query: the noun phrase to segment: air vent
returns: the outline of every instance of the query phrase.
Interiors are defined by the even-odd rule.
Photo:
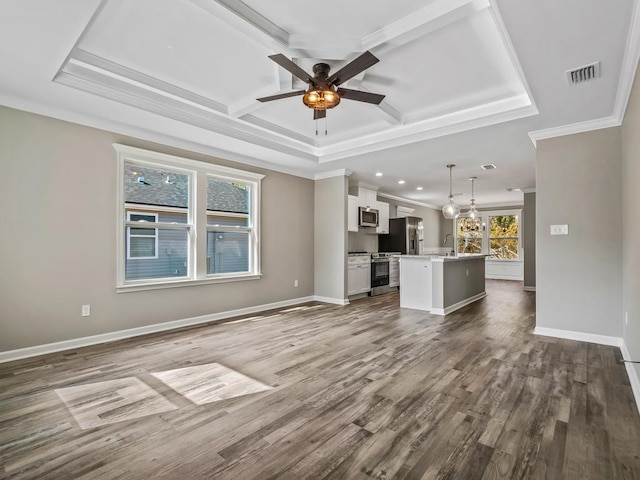
[[[567,80],[570,85],[575,85],[583,83],[600,77],[600,62],[596,62],[594,63],[573,69],[566,72]]]
[[[480,166],[485,170],[492,170],[497,168],[498,167],[494,164],[487,164]]]

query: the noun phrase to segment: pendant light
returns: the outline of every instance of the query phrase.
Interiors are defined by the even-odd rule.
[[[450,181],[449,200],[449,204],[445,205],[442,210],[443,215],[447,219],[453,219],[458,217],[460,213],[460,207],[453,202],[452,185],[452,170],[455,164],[450,164],[446,166],[450,171]]]
[[[472,191],[471,196],[470,209],[466,214],[466,216],[474,220],[479,220],[481,216],[479,211],[477,211],[475,203],[474,192],[474,183],[477,178],[478,177],[470,177],[469,179],[472,183]]]
[[[474,187],[474,183],[477,177],[470,177],[468,180],[472,182],[472,189],[471,196],[470,209],[460,215],[465,221],[460,227],[461,232],[465,233],[476,232],[484,231],[484,225],[482,224],[482,220],[481,213],[477,209],[475,202]]]

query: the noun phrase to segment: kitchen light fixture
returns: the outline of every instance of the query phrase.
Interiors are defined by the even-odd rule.
[[[379,177],[383,176],[383,173],[381,172],[376,172],[375,176]]]
[[[475,204],[474,185],[475,180],[477,180],[477,177],[471,177],[467,180],[470,180],[472,184],[472,188],[470,205],[470,209],[462,214],[461,216],[470,219],[466,223],[467,230],[474,230],[476,231],[483,230],[482,226],[482,222],[481,213],[477,209]]]
[[[400,184],[404,184],[405,182],[405,180],[399,180],[398,183]]]
[[[416,190],[421,191],[423,190],[423,187],[420,186],[416,188]]]
[[[480,217],[480,212],[477,211],[475,203],[474,187],[474,183],[477,178],[478,177],[470,177],[469,179],[472,183],[472,189],[470,205],[470,210],[465,214],[470,218],[475,219],[479,219]]]
[[[449,200],[449,204],[445,205],[442,209],[443,216],[447,219],[453,219],[458,217],[460,213],[460,207],[453,202],[452,185],[452,170],[455,166],[455,164],[448,164],[447,167],[450,171],[450,183]]]

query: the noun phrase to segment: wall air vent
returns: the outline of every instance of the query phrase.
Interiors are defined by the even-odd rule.
[[[596,62],[591,64],[572,69],[567,71],[566,75],[569,85],[575,85],[583,83],[587,81],[595,79],[600,77],[600,62]]]
[[[485,170],[492,170],[497,168],[498,167],[494,164],[484,164],[486,165],[481,165],[481,168]]]

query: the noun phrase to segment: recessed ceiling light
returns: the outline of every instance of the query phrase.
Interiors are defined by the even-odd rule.
[[[399,180],[398,182],[399,184],[403,184],[406,182],[403,180]]]
[[[381,172],[376,172],[375,176],[379,177],[383,176],[383,173]]]
[[[482,168],[485,170],[489,170],[496,169],[497,167],[496,165],[491,163],[492,164],[489,164],[481,165],[481,169]]]
[[[423,187],[420,186],[415,189],[420,191],[423,190]]]

